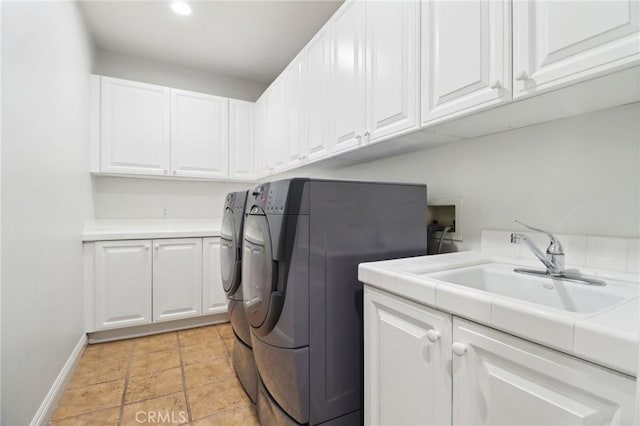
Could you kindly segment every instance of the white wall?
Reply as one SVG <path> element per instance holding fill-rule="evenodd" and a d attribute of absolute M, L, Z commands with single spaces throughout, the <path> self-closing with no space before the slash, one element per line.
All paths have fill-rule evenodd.
<path fill-rule="evenodd" d="M 555 232 L 580 234 L 636 237 L 640 236 L 640 104 L 630 105 L 441 146 L 336 170 L 296 171 L 295 175 L 310 175 L 324 177 L 416 182 L 428 184 L 428 199 L 456 197 L 463 197 L 463 242 L 458 244 L 458 250 L 479 248 L 480 230 L 485 229 L 510 230 L 516 228 L 515 219 Z"/>
<path fill-rule="evenodd" d="M 30 422 L 70 354 L 84 333 L 81 240 L 83 218 L 92 216 L 90 179 L 87 168 L 90 49 L 89 41 L 75 2 L 2 2 L 2 163 L 1 167 L 2 223 L 2 249 L 1 267 L 2 281 L 2 416 L 0 423 L 7 425 L 24 425 Z"/>
<path fill-rule="evenodd" d="M 93 73 L 97 74 L 143 82 L 226 97 L 254 101 L 263 93 L 267 86 L 263 84 L 188 68 L 178 65 L 160 62 L 101 50 L 96 50 L 94 58 Z"/>
<path fill-rule="evenodd" d="M 169 218 L 220 218 L 225 195 L 229 192 L 249 189 L 255 185 L 250 183 L 224 183 L 125 178 L 101 176 L 95 176 L 94 181 L 94 192 L 95 218 L 100 219 L 123 218 L 160 218 L 162 207 L 168 207 Z"/>

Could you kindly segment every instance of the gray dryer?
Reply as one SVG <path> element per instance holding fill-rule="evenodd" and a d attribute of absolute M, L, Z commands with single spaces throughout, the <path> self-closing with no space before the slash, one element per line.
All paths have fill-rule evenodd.
<path fill-rule="evenodd" d="M 258 185 L 249 195 L 246 206 L 242 267 L 244 304 L 252 334 L 253 349 L 260 380 L 258 395 L 258 412 L 262 425 L 299 424 L 319 424 L 346 425 L 362 423 L 363 395 L 363 352 L 362 285 L 357 278 L 358 263 L 426 254 L 426 185 L 322 180 L 295 178 Z"/>

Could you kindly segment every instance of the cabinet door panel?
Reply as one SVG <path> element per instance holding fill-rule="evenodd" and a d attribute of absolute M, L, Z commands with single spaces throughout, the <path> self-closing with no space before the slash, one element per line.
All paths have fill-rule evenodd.
<path fill-rule="evenodd" d="M 337 152 L 352 148 L 362 143 L 362 138 L 364 123 L 364 94 L 365 86 L 364 69 L 365 5 L 363 1 L 352 0 L 344 4 L 334 17 L 332 25 L 332 84 L 330 109 L 331 113 L 332 143 L 332 151 Z"/>
<path fill-rule="evenodd" d="M 223 287 L 220 268 L 220 238 L 203 238 L 203 306 L 202 310 L 203 314 L 214 314 L 227 312 L 227 305 L 226 296 Z"/>
<path fill-rule="evenodd" d="M 267 110 L 266 122 L 268 139 L 267 145 L 269 151 L 267 155 L 269 159 L 269 168 L 271 172 L 284 170 L 287 162 L 287 153 L 289 141 L 287 101 L 283 77 L 281 75 L 268 89 L 268 94 L 266 106 Z"/>
<path fill-rule="evenodd" d="M 526 341 L 458 318 L 454 318 L 453 343 L 466 345 L 466 351 L 462 356 L 453 355 L 453 425 L 490 425 L 507 424 L 530 425 L 623 425 L 632 424 L 635 392 L 635 381 L 631 378 Z"/>
<path fill-rule="evenodd" d="M 254 136 L 254 103 L 231 99 L 229 102 L 229 179 L 253 180 L 256 178 L 255 153 L 256 146 Z"/>
<path fill-rule="evenodd" d="M 172 89 L 172 171 L 175 176 L 215 178 L 227 178 L 228 172 L 228 99 L 219 97 Z"/>
<path fill-rule="evenodd" d="M 510 1 L 479 0 L 456 2 L 424 1 L 422 7 L 422 124 L 431 123 L 491 106 L 511 99 L 511 20 Z"/>
<path fill-rule="evenodd" d="M 152 277 L 150 241 L 141 240 L 139 241 L 119 241 L 99 242 L 95 243 L 95 278 L 96 328 L 98 330 L 137 325 L 151 323 L 151 309 Z"/>
<path fill-rule="evenodd" d="M 367 124 L 366 129 L 369 134 L 365 142 L 373 142 L 396 133 L 409 130 L 418 126 L 419 58 L 419 48 L 420 2 L 413 0 L 401 0 L 397 1 L 375 1 L 367 3 L 366 16 L 366 58 L 366 94 Z"/>
<path fill-rule="evenodd" d="M 291 63 L 285 73 L 285 82 L 288 129 L 288 140 L 286 164 L 287 168 L 297 167 L 303 164 L 306 141 L 303 136 L 304 120 L 304 116 L 305 88 L 303 84 L 303 80 L 307 65 L 306 59 L 306 55 L 302 54 Z"/>
<path fill-rule="evenodd" d="M 200 315 L 202 308 L 202 239 L 198 238 L 178 239 L 154 240 L 153 269 L 153 318 L 154 322 L 190 317 Z"/>
<path fill-rule="evenodd" d="M 106 77 L 102 77 L 101 116 L 101 172 L 154 175 L 165 175 L 169 172 L 170 114 L 170 88 Z"/>
<path fill-rule="evenodd" d="M 373 289 L 365 287 L 364 303 L 365 307 L 365 424 L 380 425 L 445 425 L 451 423 L 451 379 L 449 365 L 451 358 L 451 316 Z M 439 332 L 439 338 L 433 342 L 429 340 L 428 333 Z"/>
<path fill-rule="evenodd" d="M 265 146 L 265 130 L 263 120 L 264 122 L 264 97 L 261 96 L 254 104 L 254 147 L 253 154 L 255 169 L 255 179 L 265 176 L 266 170 L 266 162 L 264 158 Z"/>
<path fill-rule="evenodd" d="M 583 80 L 617 70 L 640 64 L 640 3 L 635 0 L 594 1 L 584 2 L 531 0 L 527 2 L 514 2 L 513 8 L 514 24 L 514 97 L 519 97 Z"/>
<path fill-rule="evenodd" d="M 322 30 L 308 45 L 308 73 L 306 81 L 308 93 L 306 105 L 306 128 L 307 140 L 306 155 L 310 162 L 328 156 L 330 135 L 329 128 L 329 105 L 330 99 L 327 95 L 329 88 L 329 81 L 331 74 L 331 46 L 330 39 L 326 30 Z"/>

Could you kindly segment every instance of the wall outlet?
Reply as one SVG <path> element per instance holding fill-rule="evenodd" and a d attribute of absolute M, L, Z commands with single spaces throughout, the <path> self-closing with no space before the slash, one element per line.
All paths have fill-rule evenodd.
<path fill-rule="evenodd" d="M 163 218 L 167 218 L 169 214 L 169 210 L 168 207 L 164 206 L 166 207 L 162 207 L 161 212 L 161 217 Z"/>

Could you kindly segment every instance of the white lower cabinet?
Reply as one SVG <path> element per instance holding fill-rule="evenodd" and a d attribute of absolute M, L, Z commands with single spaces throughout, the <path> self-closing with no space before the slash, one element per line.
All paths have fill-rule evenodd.
<path fill-rule="evenodd" d="M 451 316 L 401 299 L 397 297 L 367 288 L 365 294 L 365 424 L 376 425 L 445 425 L 451 423 L 451 377 L 447 370 L 451 360 Z"/>
<path fill-rule="evenodd" d="M 550 425 L 632 425 L 636 382 L 633 378 L 482 325 L 476 324 L 378 290 L 365 286 L 365 424 L 370 425 Z"/>
<path fill-rule="evenodd" d="M 153 321 L 157 322 L 185 318 L 200 315 L 202 311 L 202 238 L 189 238 L 187 239 L 154 240 L 153 269 Z"/>
<path fill-rule="evenodd" d="M 152 264 L 151 241 L 147 240 L 137 240 L 135 241 L 112 241 L 95 243 L 95 329 L 99 330 L 136 325 L 147 324 L 151 322 L 152 273 L 151 262 Z"/>
<path fill-rule="evenodd" d="M 633 425 L 635 381 L 629 377 L 510 335 L 454 317 L 453 338 L 453 425 L 504 425 L 508 424 L 531 425 Z"/>
<path fill-rule="evenodd" d="M 222 314 L 227 312 L 226 298 L 221 281 L 220 268 L 220 241 L 218 237 L 204 238 L 172 238 L 149 240 L 105 241 L 85 244 L 86 313 L 87 331 L 91 332 L 196 317 L 201 315 Z"/>
<path fill-rule="evenodd" d="M 203 256 L 202 311 L 203 314 L 212 314 L 223 313 L 227 311 L 227 305 L 226 296 L 223 287 L 220 268 L 220 238 L 203 238 Z"/>

